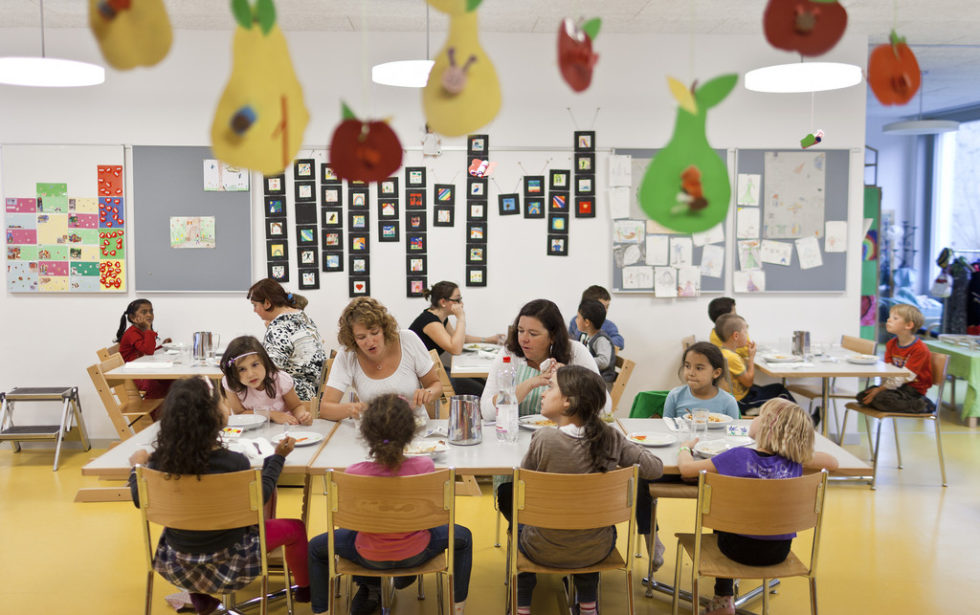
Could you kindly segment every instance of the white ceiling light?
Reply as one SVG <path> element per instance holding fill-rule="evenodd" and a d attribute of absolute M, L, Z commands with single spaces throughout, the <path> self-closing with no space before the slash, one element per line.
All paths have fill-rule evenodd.
<path fill-rule="evenodd" d="M 84 62 L 46 57 L 45 52 L 43 0 L 40 0 L 41 57 L 0 57 L 0 84 L 41 87 L 75 87 L 102 84 L 105 80 L 105 69 L 97 65 Z"/>
<path fill-rule="evenodd" d="M 896 121 L 882 126 L 882 132 L 897 135 L 926 135 L 957 131 L 960 123 L 951 120 L 933 119 L 923 119 L 923 104 L 925 85 L 925 77 L 928 71 L 922 71 L 922 79 L 919 90 L 919 110 L 917 119 Z"/>
<path fill-rule="evenodd" d="M 427 84 L 429 75 L 434 62 L 430 60 L 406 60 L 388 62 L 372 66 L 372 81 L 379 84 L 400 87 L 422 88 Z"/>
<path fill-rule="evenodd" d="M 819 62 L 796 63 L 770 66 L 749 71 L 745 74 L 744 81 L 746 89 L 759 92 L 774 93 L 795 93 L 825 91 L 850 87 L 862 82 L 863 77 L 861 68 L 855 65 L 841 63 Z"/>

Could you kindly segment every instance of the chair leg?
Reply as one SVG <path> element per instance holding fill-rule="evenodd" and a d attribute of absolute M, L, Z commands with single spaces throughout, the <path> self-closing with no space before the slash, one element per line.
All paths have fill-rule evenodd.
<path fill-rule="evenodd" d="M 874 444 L 872 436 L 871 423 L 870 418 L 866 415 L 864 415 L 864 420 L 866 428 L 866 433 L 869 449 L 869 456 L 873 459 L 875 455 L 875 451 Z"/>
<path fill-rule="evenodd" d="M 424 586 L 423 579 L 423 575 L 417 575 L 417 587 L 418 585 L 417 594 L 417 598 L 420 602 L 425 599 Z"/>
<path fill-rule="evenodd" d="M 645 592 L 645 597 L 652 598 L 654 594 L 653 586 L 654 584 L 654 561 L 657 526 L 657 514 L 658 498 L 651 498 L 651 509 L 650 542 L 648 545 L 648 555 L 649 559 L 648 563 L 647 588 Z"/>
<path fill-rule="evenodd" d="M 770 594 L 768 584 L 769 586 L 769 579 L 763 578 L 762 581 L 762 585 L 763 615 L 769 615 L 769 596 Z"/>
<path fill-rule="evenodd" d="M 638 527 L 636 530 L 636 537 L 634 553 L 634 557 L 638 559 L 642 557 L 641 548 L 642 550 L 642 543 L 641 536 L 642 536 L 639 532 Z"/>
<path fill-rule="evenodd" d="M 838 441 L 837 443 L 840 447 L 843 443 L 843 440 L 846 429 L 846 427 L 849 410 L 845 406 L 841 428 L 838 434 Z"/>
<path fill-rule="evenodd" d="M 145 615 L 151 615 L 152 608 L 153 580 L 154 571 L 150 569 L 147 573 L 146 593 L 145 600 Z"/>
<path fill-rule="evenodd" d="M 946 487 L 947 483 L 941 437 L 941 432 L 939 412 L 938 413 L 938 407 L 936 413 L 933 419 L 934 420 L 937 446 L 939 457 L 939 462 L 942 479 L 942 486 Z"/>
<path fill-rule="evenodd" d="M 447 611 L 445 601 L 443 585 L 444 582 L 452 582 L 450 576 L 440 573 L 436 575 L 437 585 L 437 598 L 439 615 L 443 615 L 452 611 Z M 420 574 L 419 579 L 420 586 L 422 581 L 422 577 Z M 447 608 L 452 609 L 452 604 L 449 604 Z"/>
<path fill-rule="evenodd" d="M 901 456 L 899 437 L 897 426 L 899 422 L 893 419 L 892 421 L 895 440 L 897 460 L 897 468 L 902 470 L 903 466 Z"/>
<path fill-rule="evenodd" d="M 501 521 L 502 515 L 497 508 L 496 523 L 495 543 L 493 547 L 498 548 L 501 546 L 500 539 Z M 495 500 L 495 509 L 497 506 Z M 496 498 L 493 499 L 496 500 Z"/>
<path fill-rule="evenodd" d="M 873 474 L 871 486 L 872 491 L 876 489 L 877 468 L 878 464 L 878 458 L 880 451 L 880 439 L 883 420 L 877 420 L 877 426 L 875 440 L 873 451 Z"/>
<path fill-rule="evenodd" d="M 391 611 L 391 607 L 393 603 L 394 595 L 393 577 L 381 577 L 381 611 L 382 615 L 389 615 Z"/>
<path fill-rule="evenodd" d="M 672 602 L 672 615 L 678 615 L 679 611 L 679 595 L 682 567 L 683 547 L 679 540 L 678 541 L 675 564 L 674 584 Z"/>
<path fill-rule="evenodd" d="M 692 564 L 692 587 L 691 591 L 692 611 L 692 615 L 698 615 L 700 611 L 700 590 L 699 583 L 700 581 L 698 572 L 693 563 Z"/>
<path fill-rule="evenodd" d="M 268 575 L 266 574 L 262 576 L 261 588 L 260 611 L 261 615 L 268 615 Z"/>
<path fill-rule="evenodd" d="M 814 577 L 809 577 L 810 601 L 810 605 L 811 615 L 817 615 L 818 611 L 817 606 L 817 594 L 816 581 Z"/>
<path fill-rule="evenodd" d="M 633 615 L 635 607 L 632 580 L 632 571 L 631 567 L 627 566 L 626 573 L 626 594 L 628 601 L 628 611 L 629 615 Z M 601 594 L 597 593 L 597 611 L 598 613 L 599 598 Z"/>
<path fill-rule="evenodd" d="M 837 398 L 832 398 L 831 402 L 833 406 L 834 416 L 834 424 L 838 431 L 838 438 L 839 442 L 842 441 L 843 435 L 843 427 L 840 422 L 840 417 L 838 411 Z"/>

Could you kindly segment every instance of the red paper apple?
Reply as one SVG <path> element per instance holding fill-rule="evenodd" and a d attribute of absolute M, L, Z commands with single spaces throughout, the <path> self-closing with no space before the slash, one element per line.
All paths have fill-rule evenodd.
<path fill-rule="evenodd" d="M 587 89 L 591 82 L 594 67 L 599 56 L 592 51 L 592 41 L 597 35 L 602 21 L 598 18 L 593 19 L 583 24 L 576 23 L 570 18 L 565 18 L 559 26 L 558 39 L 558 61 L 561 74 L 566 83 L 576 92 L 581 92 Z"/>
<path fill-rule="evenodd" d="M 879 45 L 872 52 L 869 60 L 868 81 L 872 91 L 878 100 L 884 105 L 903 105 L 910 101 L 920 87 L 921 73 L 915 56 L 906 43 L 905 38 L 901 37 L 893 30 L 890 35 L 890 43 Z"/>
<path fill-rule="evenodd" d="M 329 148 L 331 165 L 337 177 L 351 181 L 377 182 L 387 178 L 394 174 L 401 166 L 403 151 L 399 139 L 386 121 L 377 121 L 363 122 L 357 119 L 347 105 L 343 104 L 343 120 L 334 131 Z"/>
<path fill-rule="evenodd" d="M 769 0 L 764 15 L 764 31 L 768 42 L 776 48 L 797 52 L 805 56 L 817 56 L 825 53 L 835 46 L 842 36 L 847 26 L 847 12 L 837 0 Z"/>

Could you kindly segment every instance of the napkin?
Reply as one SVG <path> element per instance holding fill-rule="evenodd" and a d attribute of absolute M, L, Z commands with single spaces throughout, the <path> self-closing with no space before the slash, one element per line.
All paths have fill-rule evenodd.
<path fill-rule="evenodd" d="M 671 431 L 678 431 L 677 426 L 673 417 L 663 417 L 664 422 L 667 427 Z"/>
<path fill-rule="evenodd" d="M 492 352 L 488 352 L 484 350 L 477 350 L 476 356 L 483 358 L 490 359 L 494 359 L 497 357 L 497 353 Z"/>
<path fill-rule="evenodd" d="M 805 368 L 814 367 L 814 363 L 810 362 L 785 362 L 778 365 L 779 368 L 792 369 Z"/>
<path fill-rule="evenodd" d="M 175 362 L 169 361 L 153 361 L 151 362 L 129 362 L 122 365 L 123 369 L 134 370 L 138 371 L 143 370 L 152 370 L 173 368 Z"/>
<path fill-rule="evenodd" d="M 237 442 L 243 446 L 245 455 L 251 459 L 263 459 L 275 453 L 275 448 L 265 437 L 257 437 L 255 438 L 238 438 Z M 258 449 L 255 448 L 258 444 Z"/>

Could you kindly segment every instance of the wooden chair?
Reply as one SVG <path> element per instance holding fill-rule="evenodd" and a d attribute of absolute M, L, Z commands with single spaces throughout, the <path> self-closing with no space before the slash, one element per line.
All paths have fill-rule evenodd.
<path fill-rule="evenodd" d="M 848 411 L 854 410 L 864 415 L 869 446 L 872 458 L 873 470 L 873 476 L 870 484 L 872 489 L 876 488 L 877 467 L 880 448 L 880 442 L 881 430 L 884 419 L 893 419 L 898 469 L 902 469 L 902 465 L 897 423 L 897 419 L 913 419 L 930 421 L 934 422 L 937 449 L 942 480 L 942 486 L 946 488 L 947 484 L 941 436 L 941 421 L 939 417 L 939 406 L 931 413 L 910 413 L 881 411 L 870 407 L 864 406 L 857 402 L 846 403 L 841 435 L 846 427 Z M 933 381 L 933 385 L 938 387 L 937 401 L 941 404 L 946 377 L 949 355 L 930 352 Z M 878 419 L 878 424 L 874 441 L 872 445 L 870 418 Z"/>
<path fill-rule="evenodd" d="M 682 350 L 685 350 L 696 342 L 696 338 L 695 335 L 690 335 L 682 338 L 681 342 L 682 346 Z"/>
<path fill-rule="evenodd" d="M 618 404 L 624 392 L 635 367 L 635 362 L 617 354 L 616 359 L 616 366 L 617 376 L 612 385 L 610 392 L 612 403 L 612 409 L 614 413 L 618 408 Z"/>
<path fill-rule="evenodd" d="M 650 482 L 649 487 L 649 492 L 652 499 L 651 508 L 651 537 L 656 533 L 658 500 L 662 498 L 683 499 L 696 499 L 698 495 L 698 485 L 683 483 L 666 483 Z M 645 597 L 653 597 L 657 583 L 654 579 L 654 559 L 651 551 L 648 560 L 648 570 Z"/>
<path fill-rule="evenodd" d="M 105 373 L 124 364 L 122 357 L 118 353 L 111 356 L 108 360 L 89 366 L 87 371 L 97 392 L 120 439 L 125 440 L 152 423 L 151 412 L 163 403 L 163 399 L 143 399 L 131 380 L 122 381 L 114 386 L 110 385 L 106 378 Z"/>
<path fill-rule="evenodd" d="M 867 355 L 875 355 L 877 350 L 877 343 L 872 340 L 866 340 L 855 336 L 841 335 L 841 347 L 854 352 Z M 812 410 L 814 400 L 822 398 L 822 387 L 803 384 L 788 384 L 787 389 L 791 392 L 810 400 L 808 410 Z M 829 385 L 830 390 L 829 397 L 833 404 L 835 424 L 839 424 L 839 419 L 836 399 L 854 399 L 858 392 L 844 389 L 836 389 L 836 378 L 831 378 Z M 825 418 L 829 416 L 826 407 L 823 411 Z"/>
<path fill-rule="evenodd" d="M 150 523 L 175 529 L 201 531 L 208 530 L 226 530 L 257 525 L 260 533 L 261 576 L 260 613 L 267 615 L 268 581 L 269 569 L 263 513 L 262 475 L 260 470 L 246 470 L 228 473 L 206 474 L 196 477 L 169 478 L 166 473 L 136 465 L 137 481 L 147 568 L 145 615 L 151 614 L 154 575 L 153 560 L 156 547 L 150 532 Z M 232 591 L 224 595 L 226 607 L 233 603 Z M 287 610 L 292 613 L 291 593 L 287 590 Z"/>
<path fill-rule="evenodd" d="M 354 475 L 332 470 L 328 471 L 327 478 L 329 499 L 327 509 L 328 556 L 331 566 L 330 577 L 338 583 L 341 575 L 382 577 L 382 613 L 389 611 L 395 589 L 386 587 L 395 576 L 413 576 L 434 573 L 440 576 L 437 586 L 440 613 L 453 613 L 454 527 L 455 517 L 455 471 L 448 467 L 427 474 L 393 477 L 385 477 Z M 416 567 L 380 570 L 362 567 L 337 555 L 335 549 L 334 528 L 344 528 L 360 532 L 387 533 L 411 532 L 436 527 L 448 524 L 448 547 L 446 552 Z M 330 600 L 330 614 L 334 613 L 337 600 Z M 443 580 L 448 587 L 444 601 Z M 419 588 L 421 597 L 421 578 Z"/>
<path fill-rule="evenodd" d="M 337 353 L 335 349 L 331 349 L 329 356 L 325 361 L 322 367 L 318 386 L 315 397 L 311 402 L 311 413 L 314 418 L 319 418 L 319 407 L 326 384 L 328 380 L 330 370 Z"/>
<path fill-rule="evenodd" d="M 699 576 L 747 579 L 761 579 L 766 588 L 770 579 L 803 576 L 809 581 L 811 615 L 817 614 L 816 574 L 827 477 L 826 470 L 790 479 L 761 479 L 739 478 L 701 471 L 699 478 L 695 533 L 677 533 L 678 544 L 676 557 L 672 614 L 677 615 L 684 552 L 692 559 L 692 612 L 696 615 L 699 611 L 700 597 Z M 703 533 L 704 529 L 758 536 L 786 534 L 814 528 L 809 565 L 805 565 L 792 551 L 784 562 L 769 566 L 748 566 L 729 559 L 717 547 L 717 534 Z M 769 591 L 763 591 L 763 614 L 769 613 Z"/>
<path fill-rule="evenodd" d="M 455 393 L 450 377 L 446 371 L 439 352 L 434 349 L 429 351 L 431 357 L 437 370 L 443 390 L 442 396 L 437 402 L 433 404 L 433 409 L 434 418 L 448 417 L 451 400 Z"/>
<path fill-rule="evenodd" d="M 603 561 L 584 568 L 554 568 L 538 564 L 525 557 L 517 547 L 519 525 L 528 525 L 546 529 L 575 530 L 599 528 L 627 522 L 627 543 L 625 553 L 631 553 L 633 548 L 635 516 L 635 493 L 638 476 L 637 466 L 602 473 L 584 474 L 563 474 L 514 469 L 513 515 L 509 539 L 508 560 L 509 605 L 517 605 L 517 576 L 519 572 L 527 572 L 564 575 L 615 570 L 625 573 L 628 611 L 631 615 L 634 611 L 632 584 L 632 567 L 616 548 Z M 565 595 L 569 605 L 574 604 L 571 595 Z M 569 592 L 574 587 L 569 583 Z"/>
<path fill-rule="evenodd" d="M 117 343 L 107 347 L 101 348 L 96 351 L 99 360 L 102 361 L 108 360 L 111 355 L 119 353 L 119 344 Z"/>

